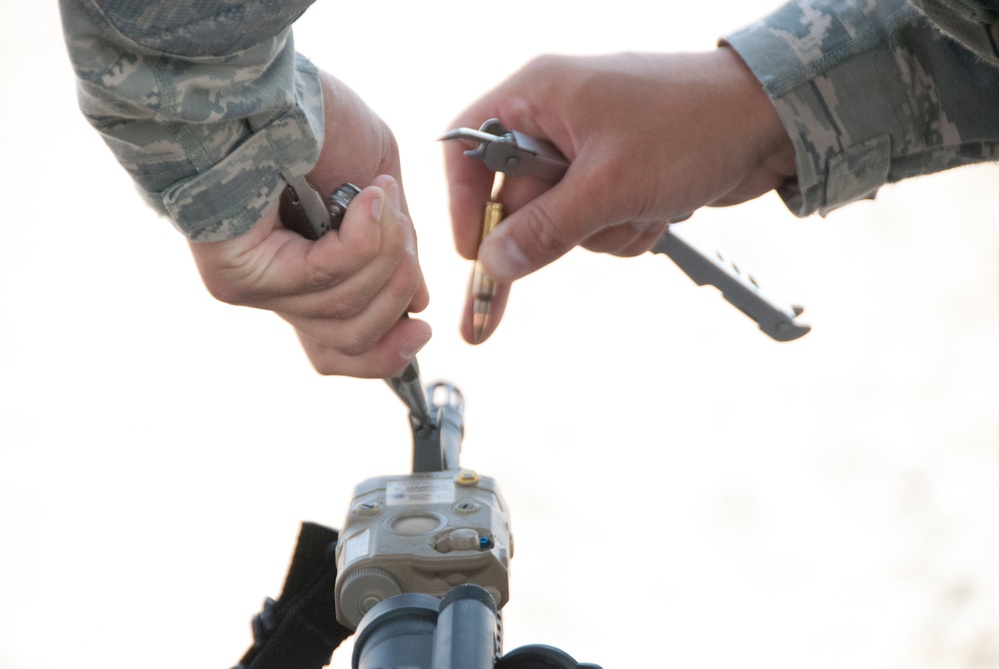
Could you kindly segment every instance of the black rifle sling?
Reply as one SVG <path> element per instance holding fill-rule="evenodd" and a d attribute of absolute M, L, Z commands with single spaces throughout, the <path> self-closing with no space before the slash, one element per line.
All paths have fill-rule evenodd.
<path fill-rule="evenodd" d="M 293 558 L 280 596 L 277 601 L 267 598 L 262 611 L 252 620 L 254 642 L 234 669 L 319 669 L 330 662 L 333 651 L 354 632 L 337 622 L 335 610 L 335 592 L 336 570 L 335 549 L 338 538 L 338 531 L 313 523 L 303 523 Z"/>

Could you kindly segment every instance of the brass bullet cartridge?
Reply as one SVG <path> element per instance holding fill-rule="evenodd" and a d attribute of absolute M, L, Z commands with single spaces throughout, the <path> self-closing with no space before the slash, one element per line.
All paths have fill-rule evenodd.
<path fill-rule="evenodd" d="M 473 323 L 474 339 L 476 344 L 480 343 L 489 320 L 493 299 L 496 295 L 497 285 L 486 273 L 480 262 L 476 260 L 473 271 L 472 284 L 473 310 Z M 503 205 L 497 202 L 490 201 L 485 204 L 483 220 L 481 241 L 485 239 L 503 219 L 504 215 Z"/>

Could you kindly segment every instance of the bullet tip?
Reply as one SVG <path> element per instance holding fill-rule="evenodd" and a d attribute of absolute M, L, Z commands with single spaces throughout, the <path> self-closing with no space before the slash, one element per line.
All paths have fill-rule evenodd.
<path fill-rule="evenodd" d="M 487 313 L 473 313 L 473 335 L 474 343 L 478 344 L 482 342 L 485 337 L 483 337 L 487 321 Z"/>

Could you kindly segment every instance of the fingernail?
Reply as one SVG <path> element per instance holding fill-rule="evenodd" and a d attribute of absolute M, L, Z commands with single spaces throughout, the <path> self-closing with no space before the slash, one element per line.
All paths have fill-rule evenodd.
<path fill-rule="evenodd" d="M 394 182 L 388 187 L 387 192 L 390 204 L 393 210 L 397 215 L 401 214 L 401 189 L 398 183 Z"/>
<path fill-rule="evenodd" d="M 411 336 L 403 341 L 399 351 L 400 356 L 406 360 L 410 360 L 428 343 L 431 338 L 431 333 L 423 333 Z"/>
<path fill-rule="evenodd" d="M 371 213 L 373 218 L 377 221 L 381 221 L 381 215 L 385 201 L 385 195 L 383 191 L 371 200 Z"/>
<path fill-rule="evenodd" d="M 530 261 L 513 239 L 509 237 L 504 237 L 497 239 L 486 238 L 480 253 L 480 259 L 490 277 L 499 281 L 511 281 L 527 274 L 531 271 Z"/>

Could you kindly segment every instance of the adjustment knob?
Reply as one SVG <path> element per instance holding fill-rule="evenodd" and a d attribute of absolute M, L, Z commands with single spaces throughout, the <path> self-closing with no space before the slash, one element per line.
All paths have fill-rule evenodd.
<path fill-rule="evenodd" d="M 362 567 L 346 576 L 340 589 L 338 603 L 341 611 L 345 618 L 356 628 L 365 614 L 379 602 L 402 593 L 402 588 L 393 574 L 386 570 L 378 567 Z"/>

